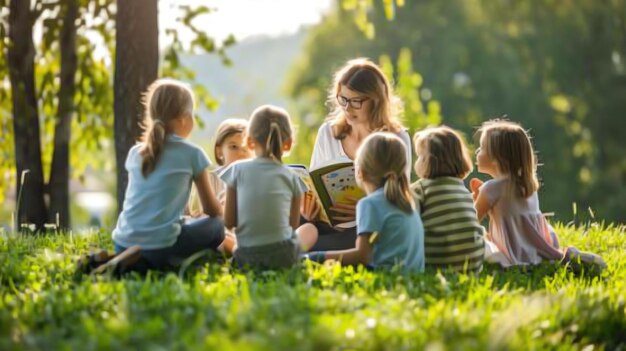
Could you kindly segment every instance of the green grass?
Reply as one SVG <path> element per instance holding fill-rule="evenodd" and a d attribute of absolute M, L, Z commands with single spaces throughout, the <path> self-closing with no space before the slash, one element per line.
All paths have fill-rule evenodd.
<path fill-rule="evenodd" d="M 490 266 L 478 276 L 430 273 L 406 277 L 392 272 L 372 272 L 330 265 L 311 264 L 285 272 L 248 273 L 235 270 L 226 265 L 210 264 L 192 268 L 178 274 L 134 276 L 119 280 L 105 276 L 75 278 L 75 259 L 89 250 L 90 246 L 112 248 L 109 234 L 29 236 L 0 236 L 0 350 L 39 349 L 126 349 L 167 350 L 171 349 L 270 350 L 338 350 L 361 349 L 385 350 L 442 349 L 592 349 L 626 349 L 626 240 L 625 227 L 593 225 L 588 228 L 557 228 L 563 243 L 602 254 L 609 268 L 600 274 L 576 274 L 554 264 L 545 264 L 530 270 L 518 269 L 502 271 Z"/>

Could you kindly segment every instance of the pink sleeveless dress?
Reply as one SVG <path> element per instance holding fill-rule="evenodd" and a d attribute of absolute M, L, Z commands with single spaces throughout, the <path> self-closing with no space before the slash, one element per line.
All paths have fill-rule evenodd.
<path fill-rule="evenodd" d="M 560 249 L 558 239 L 554 231 L 547 222 L 539 207 L 538 197 L 536 192 L 527 198 L 522 198 L 509 194 L 508 179 L 494 179 L 486 182 L 480 187 L 480 192 L 485 194 L 490 205 L 489 216 L 489 226 L 486 244 L 486 254 L 485 259 L 489 262 L 499 263 L 503 266 L 538 264 L 545 260 L 551 261 L 560 260 L 564 257 L 564 251 Z"/>

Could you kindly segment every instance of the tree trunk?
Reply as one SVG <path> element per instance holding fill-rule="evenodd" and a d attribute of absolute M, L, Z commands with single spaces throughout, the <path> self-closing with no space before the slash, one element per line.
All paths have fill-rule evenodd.
<path fill-rule="evenodd" d="M 142 94 L 157 77 L 158 69 L 158 35 L 157 0 L 122 0 L 117 2 L 116 27 L 116 49 L 114 87 L 114 125 L 117 171 L 117 189 L 118 213 L 122 209 L 128 178 L 125 166 L 126 157 L 130 148 L 134 145 L 141 135 L 142 130 L 140 124 L 143 115 Z"/>
<path fill-rule="evenodd" d="M 25 222 L 34 224 L 41 229 L 47 218 L 44 200 L 44 183 L 41 158 L 40 131 L 36 94 L 35 90 L 34 65 L 35 50 L 32 37 L 33 21 L 33 15 L 30 8 L 31 0 L 11 0 L 9 14 L 9 34 L 8 63 L 12 93 L 15 156 L 17 176 L 17 194 L 21 194 L 20 206 L 16 209 L 18 226 Z M 20 182 L 23 170 L 29 171 L 23 184 Z"/>
<path fill-rule="evenodd" d="M 61 228 L 69 228 L 70 223 L 69 200 L 69 183 L 70 177 L 69 154 L 69 147 L 71 136 L 71 121 L 74 110 L 75 78 L 77 67 L 76 40 L 78 8 L 77 0 L 69 0 L 62 6 L 63 16 L 63 23 L 60 35 L 60 49 L 61 59 L 59 101 L 54 138 L 54 147 L 49 185 L 50 193 L 49 222 L 56 223 L 58 214 L 58 223 Z"/>

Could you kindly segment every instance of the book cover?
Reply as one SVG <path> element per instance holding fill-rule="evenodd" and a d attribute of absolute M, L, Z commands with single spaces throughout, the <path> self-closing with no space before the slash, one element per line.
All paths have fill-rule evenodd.
<path fill-rule="evenodd" d="M 330 163 L 322 167 L 310 171 L 303 165 L 290 165 L 291 169 L 300 176 L 310 190 L 309 196 L 315 196 L 316 200 L 320 206 L 320 220 L 340 228 L 349 228 L 357 226 L 355 221 L 346 222 L 336 219 L 342 215 L 333 214 L 331 207 L 336 204 L 341 203 L 353 203 L 355 199 L 359 199 L 365 196 L 365 192 L 357 186 L 355 176 L 354 166 L 352 162 L 341 161 L 343 162 Z"/>

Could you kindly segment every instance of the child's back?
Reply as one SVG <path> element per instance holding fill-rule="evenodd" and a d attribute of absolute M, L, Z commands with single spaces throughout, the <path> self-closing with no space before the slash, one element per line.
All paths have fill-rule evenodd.
<path fill-rule="evenodd" d="M 134 245 L 141 245 L 143 249 L 154 249 L 170 246 L 175 242 L 181 226 L 180 218 L 189 197 L 192 181 L 195 176 L 209 166 L 208 158 L 202 149 L 180 137 L 174 134 L 168 134 L 159 162 L 147 178 L 142 173 L 142 157 L 139 153 L 144 144 L 139 144 L 131 148 L 125 166 L 129 175 L 129 185 L 127 189 L 122 213 L 120 214 L 117 226 L 113 232 L 113 240 L 121 246 L 128 247 Z"/>
<path fill-rule="evenodd" d="M 536 192 L 526 198 L 519 197 L 509 192 L 510 186 L 508 178 L 489 180 L 483 184 L 480 191 L 485 197 L 490 208 L 489 213 L 489 223 L 488 238 L 507 259 L 502 265 L 539 264 L 543 259 L 552 260 L 558 260 L 563 258 L 563 253 L 559 248 L 557 237 L 548 224 L 539 207 L 538 197 Z"/>
<path fill-rule="evenodd" d="M 376 268 L 390 268 L 399 264 L 403 270 L 420 272 L 424 270 L 424 232 L 422 222 L 417 212 L 413 211 L 408 213 L 390 203 L 385 196 L 383 188 L 380 188 L 360 200 L 357 204 L 357 227 L 360 233 L 378 233 L 373 239 L 371 265 Z"/>
<path fill-rule="evenodd" d="M 459 133 L 446 126 L 428 128 L 415 134 L 414 140 L 415 150 L 418 157 L 415 166 L 416 173 L 421 179 L 412 185 L 412 190 L 416 193 L 425 230 L 425 254 L 427 267 L 446 269 L 450 268 L 457 271 L 467 270 L 476 272 L 481 270 L 484 257 L 483 227 L 479 223 L 471 194 L 462 181 L 473 168 L 469 152 Z"/>
<path fill-rule="evenodd" d="M 293 173 L 284 165 L 269 158 L 258 157 L 254 159 L 236 162 L 223 172 L 222 178 L 229 186 L 237 189 L 237 236 L 238 248 L 264 245 L 290 239 L 293 233 L 289 215 L 293 198 L 300 195 L 306 188 L 298 176 Z"/>
<path fill-rule="evenodd" d="M 421 214 L 425 232 L 424 240 L 426 265 L 428 267 L 445 269 L 450 268 L 460 272 L 466 268 L 471 271 L 481 271 L 484 255 L 483 227 L 478 222 L 471 194 L 465 186 L 462 180 L 456 177 L 440 177 L 433 179 L 422 179 L 415 183 L 412 187 L 418 198 L 421 206 Z"/>

